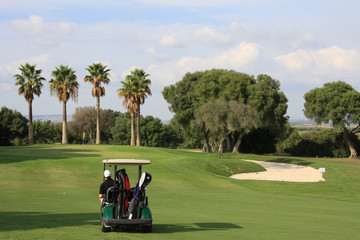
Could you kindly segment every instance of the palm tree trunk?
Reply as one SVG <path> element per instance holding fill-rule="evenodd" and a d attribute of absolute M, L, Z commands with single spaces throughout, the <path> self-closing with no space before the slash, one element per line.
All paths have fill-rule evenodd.
<path fill-rule="evenodd" d="M 134 134 L 135 136 L 134 123 L 134 117 L 135 113 L 133 112 L 131 112 L 131 146 L 135 146 L 135 139 Z"/>
<path fill-rule="evenodd" d="M 30 100 L 28 101 L 29 105 L 29 130 L 28 128 L 29 132 L 28 134 L 29 140 L 29 144 L 34 144 L 33 128 L 33 124 L 32 111 L 32 100 Z"/>
<path fill-rule="evenodd" d="M 97 122 L 96 137 L 96 144 L 100 144 L 100 96 L 97 96 L 97 104 L 96 102 L 97 110 Z"/>
<path fill-rule="evenodd" d="M 63 118 L 62 135 L 62 144 L 68 144 L 67 135 L 67 120 L 66 105 L 66 101 L 63 101 Z"/>
<path fill-rule="evenodd" d="M 139 107 L 137 111 L 137 137 L 136 146 L 140 146 L 140 105 L 137 107 Z"/>
<path fill-rule="evenodd" d="M 348 128 L 344 128 L 343 134 L 345 142 L 346 142 L 348 146 L 350 151 L 350 155 L 349 158 L 357 158 L 357 152 L 354 145 L 353 141 L 351 140 L 351 136 L 348 130 L 346 129 Z"/>

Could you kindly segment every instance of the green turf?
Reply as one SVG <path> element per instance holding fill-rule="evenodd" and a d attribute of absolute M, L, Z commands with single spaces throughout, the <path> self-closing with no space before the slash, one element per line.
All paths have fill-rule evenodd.
<path fill-rule="evenodd" d="M 122 146 L 90 145 L 35 145 L 23 147 L 0 147 L 0 239 L 257 239 L 328 239 L 360 239 L 360 160 L 308 158 L 296 158 L 252 155 L 248 154 L 225 154 L 224 159 L 218 159 L 216 154 L 200 153 L 182 150 Z M 148 187 L 149 204 L 153 214 L 153 233 L 143 234 L 135 231 L 102 233 L 99 224 L 99 212 L 98 189 L 102 179 L 102 160 L 111 158 L 134 158 L 151 160 L 152 164 L 143 168 L 153 175 L 153 180 Z M 318 168 L 325 167 L 327 172 L 323 174 L 327 182 L 311 183 L 298 183 L 240 180 L 229 179 L 227 176 L 237 172 L 263 171 L 261 167 L 252 163 L 241 161 L 241 159 L 294 163 Z M 130 178 L 132 186 L 136 184 L 136 179 Z"/>

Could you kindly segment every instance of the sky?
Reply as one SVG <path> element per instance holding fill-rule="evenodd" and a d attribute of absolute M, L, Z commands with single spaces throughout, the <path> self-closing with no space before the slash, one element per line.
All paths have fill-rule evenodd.
<path fill-rule="evenodd" d="M 322 87 L 324 83 L 342 80 L 360 92 L 360 33 L 358 25 L 360 21 L 360 1 L 350 0 L 220 0 L 52 0 L 0 0 L 0 105 L 20 112 L 24 115 L 28 115 L 28 105 L 23 96 L 18 94 L 13 75 L 20 73 L 18 68 L 25 63 L 36 64 L 45 80 L 41 95 L 33 100 L 33 115 L 62 114 L 62 105 L 55 96 L 50 95 L 48 82 L 51 78 L 51 72 L 61 64 L 69 66 L 75 70 L 80 85 L 78 102 L 67 102 L 67 114 L 72 115 L 77 107 L 95 106 L 97 100 L 91 96 L 92 84 L 82 81 L 87 73 L 86 68 L 97 61 L 107 65 L 110 70 L 110 83 L 105 86 L 106 95 L 100 99 L 100 108 L 126 112 L 117 93 L 125 78 L 135 67 L 142 68 L 150 75 L 152 95 L 147 98 L 142 108 L 142 114 L 157 117 L 165 121 L 170 120 L 174 114 L 169 111 L 169 106 L 162 96 L 163 87 L 179 82 L 186 73 L 216 68 L 234 70 L 252 75 L 267 74 L 279 81 L 288 101 L 288 109 L 287 114 L 291 120 L 305 119 L 303 112 L 304 94 L 313 88 Z"/>

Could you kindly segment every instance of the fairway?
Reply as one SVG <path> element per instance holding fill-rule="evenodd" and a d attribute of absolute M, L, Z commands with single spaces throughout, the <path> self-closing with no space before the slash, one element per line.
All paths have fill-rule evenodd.
<path fill-rule="evenodd" d="M 0 147 L 0 239 L 235 239 L 274 239 L 278 240 L 301 239 L 360 239 L 360 160 L 312 158 L 298 158 L 266 156 L 246 154 L 225 154 L 223 159 L 218 159 L 216 154 L 203 153 L 181 150 L 173 150 L 158 148 L 100 145 L 34 145 L 21 147 Z M 138 231 L 102 233 L 99 224 L 99 212 L 100 206 L 98 198 L 99 186 L 102 180 L 102 160 L 112 158 L 148 159 L 152 164 L 144 166 L 143 170 L 151 173 L 153 180 L 148 186 L 149 205 L 153 215 L 153 232 L 149 234 L 138 233 Z M 291 163 L 317 168 L 326 167 L 324 177 L 327 182 L 305 183 L 279 182 L 230 179 L 226 176 L 241 172 L 262 171 L 263 168 L 253 163 L 242 161 L 242 159 Z M 129 176 L 132 188 L 137 182 L 130 169 Z"/>

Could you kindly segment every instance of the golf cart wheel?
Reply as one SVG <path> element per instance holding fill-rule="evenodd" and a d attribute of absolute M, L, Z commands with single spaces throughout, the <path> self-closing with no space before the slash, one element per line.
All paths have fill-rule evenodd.
<path fill-rule="evenodd" d="M 101 231 L 104 232 L 111 232 L 111 227 L 106 227 L 104 223 L 103 219 L 101 219 Z"/>
<path fill-rule="evenodd" d="M 152 225 L 148 226 L 141 226 L 141 231 L 144 233 L 151 233 L 152 231 Z"/>

